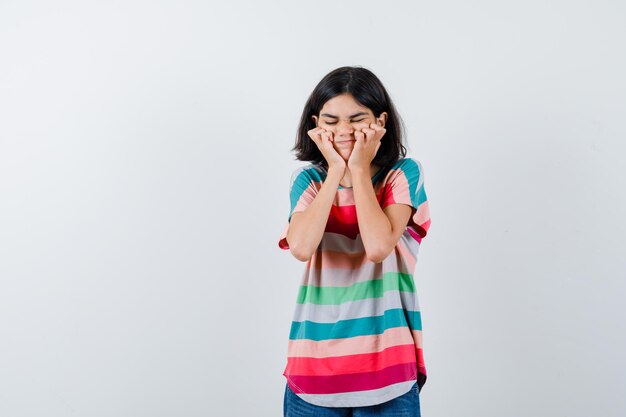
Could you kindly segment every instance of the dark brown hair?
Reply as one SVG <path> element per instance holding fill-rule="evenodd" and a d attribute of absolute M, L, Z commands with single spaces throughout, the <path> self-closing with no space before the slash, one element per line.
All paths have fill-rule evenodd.
<path fill-rule="evenodd" d="M 386 132 L 382 139 L 380 147 L 372 163 L 382 167 L 389 167 L 406 155 L 406 149 L 403 143 L 405 134 L 404 124 L 386 90 L 380 80 L 369 70 L 360 66 L 345 66 L 336 69 L 327 74 L 315 87 L 305 104 L 297 132 L 295 145 L 291 150 L 296 152 L 296 159 L 321 164 L 326 166 L 327 162 L 313 140 L 309 137 L 307 132 L 316 127 L 313 115 L 318 116 L 324 104 L 329 100 L 341 94 L 348 93 L 361 105 L 370 109 L 377 118 L 383 112 L 387 112 L 388 116 L 385 125 Z"/>

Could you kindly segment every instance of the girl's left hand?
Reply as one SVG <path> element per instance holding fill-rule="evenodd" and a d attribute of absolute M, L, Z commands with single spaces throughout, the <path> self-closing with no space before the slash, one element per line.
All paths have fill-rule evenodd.
<path fill-rule="evenodd" d="M 355 170 L 362 169 L 369 173 L 369 169 L 372 161 L 381 145 L 381 140 L 387 130 L 375 123 L 371 123 L 368 127 L 355 131 L 354 135 L 356 140 L 354 147 L 347 163 L 349 170 Z"/>

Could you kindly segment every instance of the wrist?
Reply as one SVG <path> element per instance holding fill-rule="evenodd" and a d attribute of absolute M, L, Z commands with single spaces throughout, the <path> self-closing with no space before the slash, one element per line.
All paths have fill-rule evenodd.
<path fill-rule="evenodd" d="M 332 173 L 334 174 L 343 176 L 345 172 L 346 167 L 345 166 L 333 165 L 329 165 L 328 169 L 328 173 L 330 174 Z"/>
<path fill-rule="evenodd" d="M 349 168 L 351 173 L 352 177 L 360 176 L 364 176 L 369 178 L 369 169 L 365 167 L 351 167 L 353 168 Z"/>
<path fill-rule="evenodd" d="M 327 180 L 336 180 L 338 184 L 339 182 L 343 177 L 345 174 L 345 168 L 333 166 L 332 166 L 328 168 Z"/>

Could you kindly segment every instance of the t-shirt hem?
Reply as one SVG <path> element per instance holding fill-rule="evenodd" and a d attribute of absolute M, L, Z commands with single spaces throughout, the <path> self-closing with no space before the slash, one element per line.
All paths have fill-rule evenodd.
<path fill-rule="evenodd" d="M 382 395 L 372 397 L 368 396 L 361 399 L 354 399 L 350 401 L 342 400 L 335 398 L 330 399 L 325 401 L 323 398 L 311 398 L 306 395 L 308 394 L 297 393 L 292 390 L 292 392 L 305 401 L 314 405 L 328 407 L 360 407 L 376 405 L 386 402 L 403 395 L 409 392 L 417 382 L 417 379 L 405 381 L 393 391 L 386 392 Z M 408 382 L 412 382 L 412 384 L 404 385 Z M 289 377 L 286 376 L 287 380 L 290 381 Z"/>

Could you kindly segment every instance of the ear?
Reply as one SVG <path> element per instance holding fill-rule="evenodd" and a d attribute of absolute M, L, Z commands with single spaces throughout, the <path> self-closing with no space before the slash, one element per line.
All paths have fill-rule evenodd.
<path fill-rule="evenodd" d="M 318 120 L 317 116 L 313 115 L 312 118 L 314 120 L 316 128 L 317 126 L 318 128 Z"/>
<path fill-rule="evenodd" d="M 388 115 L 386 112 L 382 112 L 379 116 L 376 121 L 376 123 L 382 127 L 384 127 L 386 123 Z"/>

